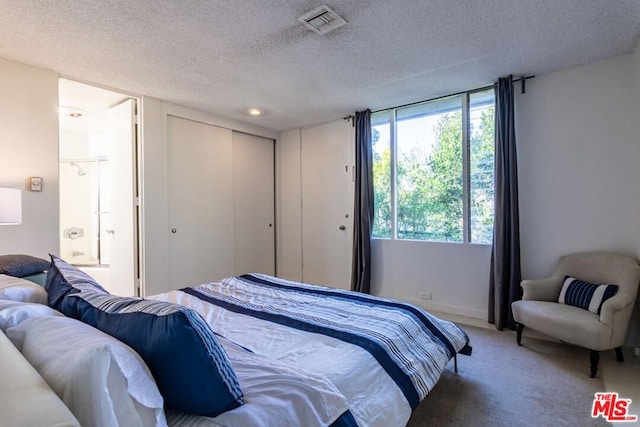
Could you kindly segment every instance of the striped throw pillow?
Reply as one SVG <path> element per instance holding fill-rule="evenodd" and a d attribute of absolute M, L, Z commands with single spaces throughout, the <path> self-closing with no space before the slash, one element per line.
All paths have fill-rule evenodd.
<path fill-rule="evenodd" d="M 618 285 L 604 284 L 594 284 L 580 280 L 566 275 L 559 297 L 558 302 L 564 304 L 578 307 L 599 315 L 603 304 L 605 301 L 615 295 L 618 289 Z"/>

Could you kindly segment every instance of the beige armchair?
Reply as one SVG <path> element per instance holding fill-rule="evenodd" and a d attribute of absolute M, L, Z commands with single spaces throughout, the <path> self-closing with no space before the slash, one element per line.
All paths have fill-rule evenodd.
<path fill-rule="evenodd" d="M 512 303 L 513 316 L 516 322 L 517 344 L 521 345 L 522 334 L 525 326 L 562 341 L 590 349 L 591 377 L 596 377 L 599 359 L 599 351 L 615 349 L 618 362 L 624 362 L 622 348 L 640 282 L 640 266 L 635 258 L 620 254 L 604 252 L 582 252 L 561 257 L 552 277 L 540 280 L 525 280 L 520 283 L 523 289 L 523 299 Z M 599 315 L 575 306 L 558 303 L 565 276 L 571 276 L 580 280 L 596 284 L 613 284 L 619 287 L 615 295 L 604 302 Z"/>

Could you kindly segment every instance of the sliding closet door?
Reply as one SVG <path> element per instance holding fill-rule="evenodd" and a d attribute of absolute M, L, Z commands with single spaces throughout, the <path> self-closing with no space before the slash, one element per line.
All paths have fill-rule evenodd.
<path fill-rule="evenodd" d="M 341 120 L 302 130 L 301 141 L 302 207 L 302 252 L 303 262 L 302 273 L 304 282 L 330 286 L 345 289 L 350 289 L 353 222 L 353 172 L 354 130 L 350 122 Z"/>
<path fill-rule="evenodd" d="M 233 131 L 232 139 L 233 163 L 234 247 L 234 270 L 236 275 L 253 272 L 275 275 L 274 176 L 274 140 L 255 136 Z"/>
<path fill-rule="evenodd" d="M 209 282 L 233 275 L 234 269 L 234 232 L 232 174 L 232 134 L 231 130 L 221 128 L 181 118 L 167 116 L 169 213 L 170 279 L 171 289 Z"/>

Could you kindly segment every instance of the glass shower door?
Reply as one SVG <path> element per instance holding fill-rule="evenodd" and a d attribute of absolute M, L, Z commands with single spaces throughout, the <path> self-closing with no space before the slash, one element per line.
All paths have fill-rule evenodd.
<path fill-rule="evenodd" d="M 107 162 L 103 160 L 93 159 L 89 160 L 60 160 L 60 208 L 61 242 L 61 257 L 75 265 L 96 266 L 108 263 L 104 256 L 107 252 L 102 238 L 107 214 L 104 210 L 106 203 L 100 177 L 104 175 Z"/>

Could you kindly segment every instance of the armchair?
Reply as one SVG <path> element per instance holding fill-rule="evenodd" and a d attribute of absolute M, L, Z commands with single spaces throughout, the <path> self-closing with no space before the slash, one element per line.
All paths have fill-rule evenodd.
<path fill-rule="evenodd" d="M 600 351 L 615 349 L 618 362 L 624 362 L 622 348 L 640 282 L 640 266 L 635 258 L 620 254 L 604 252 L 584 252 L 562 256 L 552 277 L 540 280 L 523 280 L 521 284 L 523 291 L 523 299 L 512 303 L 512 310 L 516 325 L 517 344 L 521 346 L 522 334 L 525 326 L 567 343 L 590 349 L 590 375 L 592 379 L 597 373 Z M 583 308 L 558 302 L 564 281 L 567 276 L 595 284 L 612 284 L 618 286 L 617 294 L 604 301 L 598 314 Z"/>

